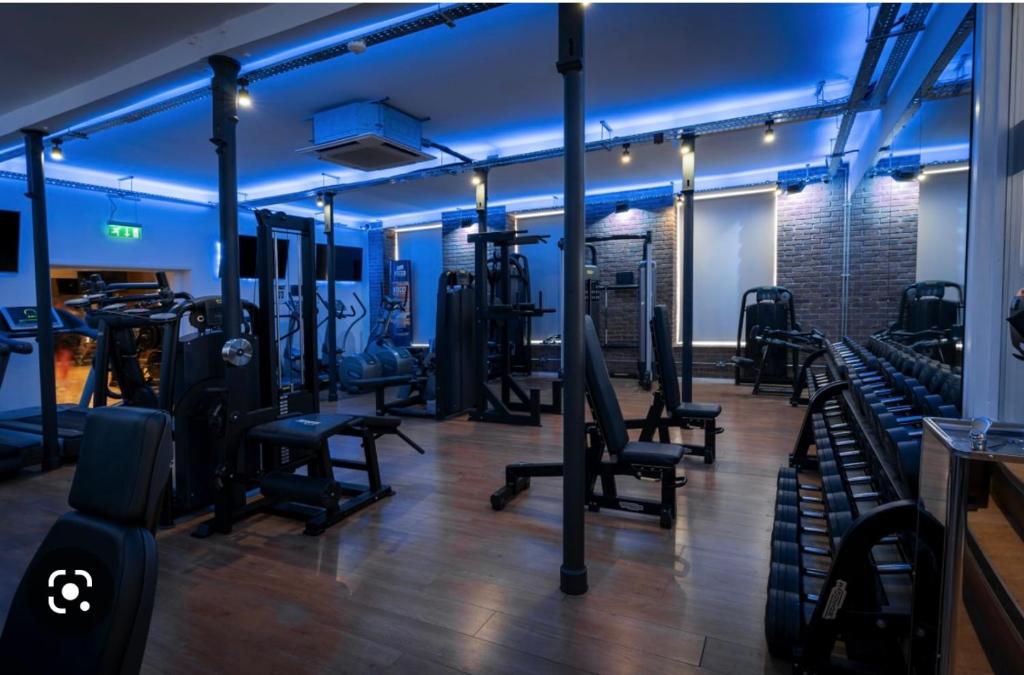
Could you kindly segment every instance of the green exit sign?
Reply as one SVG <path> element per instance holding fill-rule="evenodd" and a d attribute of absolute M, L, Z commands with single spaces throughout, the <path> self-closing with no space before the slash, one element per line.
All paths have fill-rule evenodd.
<path fill-rule="evenodd" d="M 136 240 L 141 239 L 142 229 L 140 225 L 136 224 L 112 222 L 108 222 L 107 227 L 107 234 L 109 238 L 120 239 L 129 239 Z"/>

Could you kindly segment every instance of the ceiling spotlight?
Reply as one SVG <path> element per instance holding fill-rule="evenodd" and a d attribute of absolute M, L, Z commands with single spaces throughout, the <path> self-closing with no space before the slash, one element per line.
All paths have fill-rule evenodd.
<path fill-rule="evenodd" d="M 628 164 L 631 162 L 630 149 L 630 144 L 626 143 L 622 145 L 623 149 L 621 160 L 621 164 Z"/>
<path fill-rule="evenodd" d="M 64 159 L 64 154 L 62 148 L 62 139 L 54 139 L 51 144 L 50 153 L 50 158 L 57 161 L 60 161 Z"/>
<path fill-rule="evenodd" d="M 325 201 L 323 193 L 318 193 L 316 196 L 316 206 L 319 208 L 323 208 L 325 204 Z"/>
<path fill-rule="evenodd" d="M 364 53 L 367 49 L 367 45 L 365 41 L 360 39 L 356 39 L 358 40 L 353 40 L 347 43 L 346 46 L 349 51 L 355 54 L 360 54 Z"/>
<path fill-rule="evenodd" d="M 478 186 L 482 183 L 482 179 L 480 175 L 476 173 L 474 173 L 470 181 L 473 186 Z"/>
<path fill-rule="evenodd" d="M 682 141 L 680 145 L 680 154 L 683 155 L 689 154 L 692 150 L 692 147 L 688 141 Z"/>
<path fill-rule="evenodd" d="M 238 79 L 239 88 L 237 94 L 237 99 L 236 99 L 238 107 L 245 108 L 250 108 L 252 105 L 252 99 L 248 87 L 249 82 L 248 79 L 243 77 Z"/>
<path fill-rule="evenodd" d="M 785 190 L 787 194 L 797 194 L 803 191 L 806 185 L 806 181 L 797 181 L 787 185 Z"/>
<path fill-rule="evenodd" d="M 927 179 L 927 175 L 922 167 L 918 172 L 916 177 L 917 181 L 922 182 L 926 180 Z"/>
<path fill-rule="evenodd" d="M 784 195 L 786 191 L 785 188 L 782 183 L 777 183 L 776 190 L 776 195 L 780 197 Z"/>
<path fill-rule="evenodd" d="M 676 204 L 682 204 L 685 202 L 685 198 L 682 192 L 679 192 L 675 194 L 675 200 Z"/>
<path fill-rule="evenodd" d="M 768 120 L 765 124 L 764 137 L 764 143 L 773 143 L 775 139 L 774 123 L 772 120 Z"/>

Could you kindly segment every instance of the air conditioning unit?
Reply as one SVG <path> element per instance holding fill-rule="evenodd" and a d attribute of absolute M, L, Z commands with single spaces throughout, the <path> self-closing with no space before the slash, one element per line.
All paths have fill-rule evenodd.
<path fill-rule="evenodd" d="M 422 133 L 420 120 L 382 102 L 355 102 L 313 115 L 313 145 L 299 150 L 302 152 L 313 152 L 322 160 L 364 171 L 374 171 L 418 163 L 436 158 L 422 152 Z"/>

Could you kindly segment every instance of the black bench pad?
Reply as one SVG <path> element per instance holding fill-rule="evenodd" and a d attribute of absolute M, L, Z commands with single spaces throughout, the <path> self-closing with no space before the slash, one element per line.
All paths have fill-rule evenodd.
<path fill-rule="evenodd" d="M 248 440 L 292 447 L 302 447 L 313 448 L 318 447 L 330 437 L 338 434 L 345 433 L 362 419 L 358 416 L 334 414 L 307 414 L 293 417 L 287 417 L 252 427 L 247 434 Z"/>
<path fill-rule="evenodd" d="M 666 443 L 635 441 L 629 441 L 620 454 L 620 461 L 632 464 L 665 467 L 673 467 L 679 464 L 686 453 L 686 448 L 681 445 Z"/>
<path fill-rule="evenodd" d="M 672 412 L 673 416 L 682 418 L 695 419 L 716 419 L 721 412 L 721 406 L 717 404 L 697 403 L 682 403 Z"/>

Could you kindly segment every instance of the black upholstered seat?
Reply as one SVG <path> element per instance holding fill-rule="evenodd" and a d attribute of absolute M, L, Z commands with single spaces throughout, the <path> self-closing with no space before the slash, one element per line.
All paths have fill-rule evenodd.
<path fill-rule="evenodd" d="M 318 447 L 330 437 L 339 433 L 360 419 L 356 416 L 333 414 L 307 414 L 302 416 L 286 417 L 253 427 L 247 434 L 249 440 L 287 446 L 313 448 Z"/>
<path fill-rule="evenodd" d="M 685 447 L 676 444 L 633 441 L 629 439 L 627 424 L 624 418 L 607 369 L 597 333 L 591 318 L 586 316 L 585 321 L 586 384 L 595 415 L 604 437 L 608 452 L 622 462 L 666 467 L 678 465 L 685 453 Z"/>
<path fill-rule="evenodd" d="M 679 389 L 679 378 L 674 359 L 666 307 L 658 304 L 654 309 L 654 317 L 652 321 L 652 335 L 660 377 L 660 382 L 667 411 L 673 416 L 691 419 L 715 419 L 721 412 L 721 406 L 717 404 L 682 402 Z"/>
<path fill-rule="evenodd" d="M 630 441 L 620 453 L 620 460 L 632 464 L 662 467 L 671 467 L 679 464 L 685 453 L 685 448 L 680 445 L 668 443 L 635 441 Z"/>
<path fill-rule="evenodd" d="M 716 419 L 721 413 L 722 407 L 718 404 L 696 403 L 681 403 L 672 410 L 672 414 L 677 417 L 692 419 Z"/>
<path fill-rule="evenodd" d="M 148 526 L 154 522 L 162 491 L 168 480 L 171 459 L 170 420 L 165 412 L 147 409 L 121 407 L 98 409 L 89 415 L 68 502 L 75 510 L 60 517 L 40 545 L 16 591 L 0 640 L 0 662 L 5 673 L 134 673 L 140 669 L 153 606 L 157 573 L 156 542 Z M 76 586 L 74 593 L 65 589 L 73 582 Z"/>

